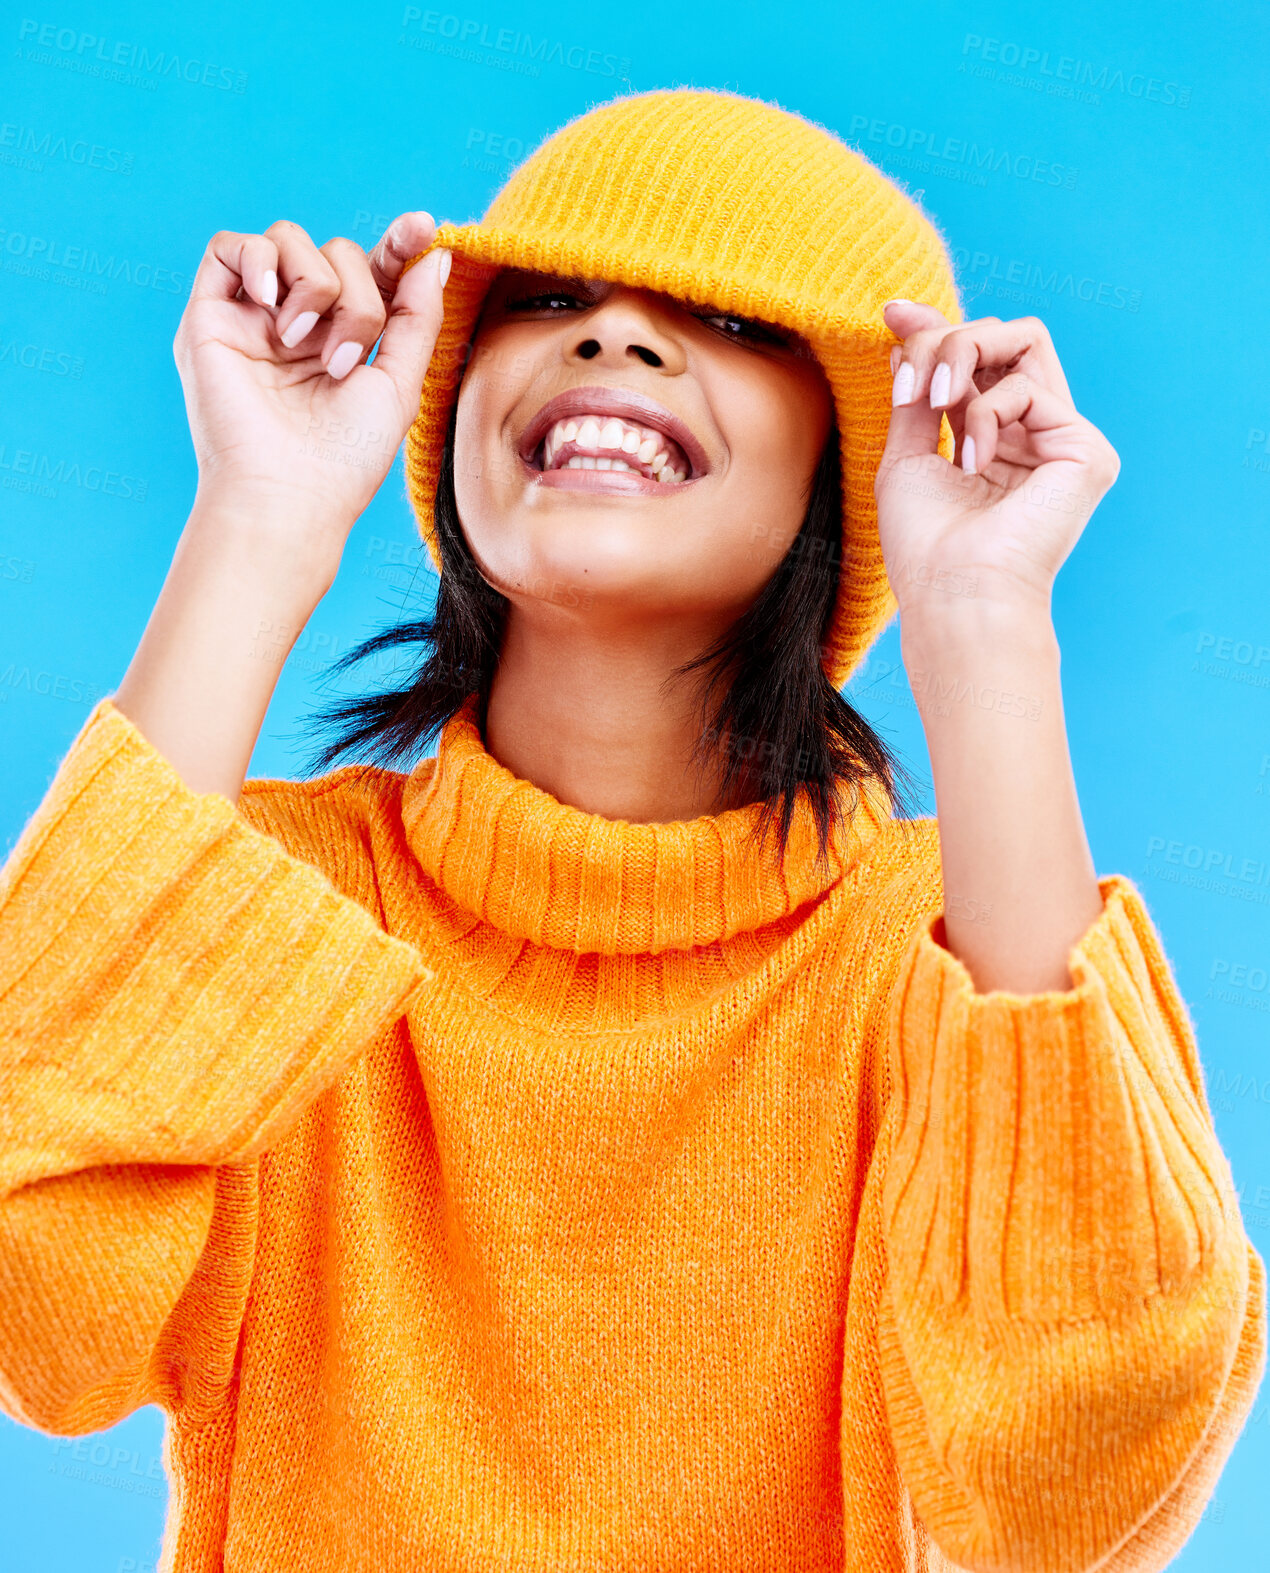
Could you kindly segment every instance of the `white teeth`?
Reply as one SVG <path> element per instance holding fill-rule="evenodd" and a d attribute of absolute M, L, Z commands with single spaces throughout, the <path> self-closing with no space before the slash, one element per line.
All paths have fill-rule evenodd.
<path fill-rule="evenodd" d="M 645 431 L 616 417 L 585 416 L 558 420 L 545 436 L 542 451 L 542 468 L 599 469 L 618 469 L 631 473 L 649 473 L 660 483 L 681 483 L 690 472 L 690 466 L 680 471 L 670 463 L 670 449 L 664 446 L 665 438 Z M 574 454 L 560 466 L 555 462 L 562 448 L 568 442 L 587 448 L 604 448 L 630 457 L 629 463 L 623 458 L 602 457 L 592 454 Z"/>
<path fill-rule="evenodd" d="M 569 458 L 561 468 L 574 469 L 591 469 L 620 471 L 638 474 L 639 471 L 620 459 L 593 458 L 588 456 L 574 455 Z M 682 472 L 672 472 L 667 469 L 660 478 L 663 482 L 683 479 Z"/>

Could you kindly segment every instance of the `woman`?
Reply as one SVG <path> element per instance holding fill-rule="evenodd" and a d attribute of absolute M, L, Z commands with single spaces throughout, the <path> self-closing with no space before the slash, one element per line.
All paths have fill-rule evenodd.
<path fill-rule="evenodd" d="M 75 1436 L 160 1403 L 173 1488 L 164 1568 L 449 1569 L 1160 1568 L 1190 1534 L 1250 1407 L 1264 1356 L 1264 1283 L 1212 1125 L 1191 1025 L 1151 919 L 1130 880 L 1093 874 L 1068 760 L 1049 601 L 1053 578 L 1119 465 L 1105 438 L 1077 413 L 1049 338 L 1036 320 L 962 322 L 943 240 L 902 191 L 821 127 L 738 95 L 684 89 L 618 98 L 562 128 L 515 173 L 478 226 L 403 214 L 371 254 L 284 224 L 211 242 L 175 343 L 199 461 L 198 496 L 153 618 L 117 694 L 97 706 L 8 863 L 1 909 L 3 1407 L 23 1424 Z M 349 740 L 409 755 L 442 722 L 438 755 L 404 773 L 364 764 L 298 783 L 242 780 L 276 677 L 405 435 L 411 500 L 442 575 L 431 650 L 411 688 L 340 712 Z M 896 817 L 887 751 L 836 692 L 897 607 L 934 770 L 939 820 Z"/>

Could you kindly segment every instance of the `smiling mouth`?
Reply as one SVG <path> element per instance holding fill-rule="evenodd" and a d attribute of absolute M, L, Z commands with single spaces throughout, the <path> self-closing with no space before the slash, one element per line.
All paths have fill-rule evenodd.
<path fill-rule="evenodd" d="M 565 390 L 542 406 L 526 427 L 517 445 L 522 463 L 538 484 L 570 490 L 663 495 L 695 483 L 709 471 L 710 463 L 704 447 L 684 421 L 648 397 L 633 390 L 598 384 Z"/>
<path fill-rule="evenodd" d="M 555 421 L 533 453 L 533 467 L 545 474 L 566 470 L 603 471 L 633 474 L 662 485 L 683 484 L 693 469 L 681 446 L 664 432 L 612 416 L 586 415 L 568 417 Z"/>

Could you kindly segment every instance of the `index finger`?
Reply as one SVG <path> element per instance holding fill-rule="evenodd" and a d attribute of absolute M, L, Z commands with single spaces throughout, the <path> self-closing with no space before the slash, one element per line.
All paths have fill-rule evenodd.
<path fill-rule="evenodd" d="M 1012 370 L 1021 370 L 1071 404 L 1071 393 L 1047 327 L 1035 316 L 1004 320 L 990 318 L 974 320 L 950 329 L 938 348 L 939 359 L 950 366 L 951 379 L 948 403 L 984 390 L 975 375 L 981 370 L 992 375 L 986 381 L 990 387 Z"/>
<path fill-rule="evenodd" d="M 372 275 L 386 302 L 391 303 L 406 264 L 430 247 L 436 232 L 436 223 L 428 212 L 421 210 L 400 214 L 387 228 L 380 240 L 368 255 Z"/>
<path fill-rule="evenodd" d="M 930 303 L 897 299 L 886 303 L 883 309 L 883 321 L 902 340 L 919 330 L 938 326 L 953 327 L 952 323 L 939 308 Z"/>
<path fill-rule="evenodd" d="M 1024 317 L 1004 320 L 991 316 L 951 324 L 939 309 L 925 304 L 901 311 L 898 305 L 887 311 L 888 324 L 905 342 L 892 348 L 892 363 L 897 372 L 906 361 L 912 374 L 897 391 L 897 402 L 904 404 L 927 395 L 937 364 L 949 368 L 942 390 L 936 389 L 932 405 L 952 411 L 963 399 L 987 390 L 1011 370 L 1021 370 L 1071 403 L 1071 393 L 1047 327 L 1038 317 Z"/>

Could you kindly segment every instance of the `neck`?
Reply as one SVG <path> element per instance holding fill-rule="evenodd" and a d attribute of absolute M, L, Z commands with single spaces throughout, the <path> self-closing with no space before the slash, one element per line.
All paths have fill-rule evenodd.
<path fill-rule="evenodd" d="M 723 759 L 715 747 L 699 767 L 691 758 L 702 727 L 701 700 L 707 673 L 699 669 L 667 683 L 675 666 L 703 651 L 722 631 L 722 627 L 635 623 L 624 629 L 587 627 L 582 619 L 553 619 L 549 628 L 528 620 L 512 605 L 491 689 L 483 736 L 486 749 L 504 767 L 570 806 L 612 819 L 641 823 L 687 820 L 744 806 L 759 796 L 748 778 L 723 796 Z"/>

